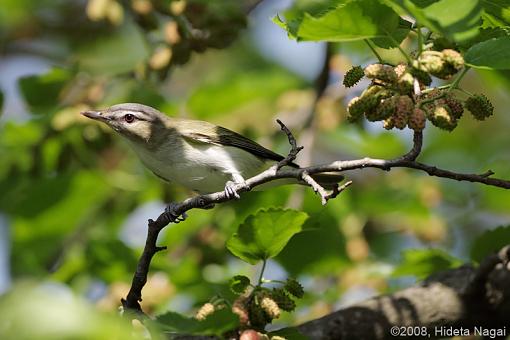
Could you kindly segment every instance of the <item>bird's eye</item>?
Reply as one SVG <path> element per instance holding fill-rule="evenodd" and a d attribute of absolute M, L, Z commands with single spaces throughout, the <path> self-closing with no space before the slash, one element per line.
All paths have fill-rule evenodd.
<path fill-rule="evenodd" d="M 124 119 L 127 123 L 131 123 L 135 120 L 135 116 L 132 114 L 126 114 L 124 117 Z"/>

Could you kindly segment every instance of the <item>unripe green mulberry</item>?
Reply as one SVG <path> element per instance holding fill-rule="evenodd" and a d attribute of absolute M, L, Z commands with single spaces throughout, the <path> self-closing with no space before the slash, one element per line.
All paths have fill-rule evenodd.
<path fill-rule="evenodd" d="M 249 305 L 248 309 L 250 318 L 250 324 L 255 328 L 259 329 L 263 329 L 268 322 L 269 324 L 272 320 L 267 313 L 263 310 L 259 304 L 255 303 L 255 299 L 253 299 L 253 300 Z"/>
<path fill-rule="evenodd" d="M 419 69 L 415 68 L 411 68 L 410 73 L 416 78 L 417 78 L 419 82 L 423 85 L 428 86 L 431 84 L 432 80 L 432 79 L 428 73 Z"/>
<path fill-rule="evenodd" d="M 462 55 L 458 52 L 452 49 L 444 49 L 442 52 L 444 61 L 448 64 L 450 65 L 457 71 L 461 70 L 464 66 L 464 59 Z"/>
<path fill-rule="evenodd" d="M 457 126 L 457 120 L 453 116 L 448 106 L 436 106 L 433 111 L 427 111 L 429 120 L 436 126 L 444 130 L 451 131 Z"/>
<path fill-rule="evenodd" d="M 448 94 L 445 98 L 445 104 L 449 107 L 454 118 L 459 119 L 461 118 L 464 111 L 464 108 L 462 102 L 453 97 L 449 95 Z"/>
<path fill-rule="evenodd" d="M 391 116 L 395 114 L 396 111 L 397 101 L 398 96 L 392 96 L 392 97 L 385 99 L 382 100 L 370 118 L 368 114 L 367 115 L 367 119 L 371 121 L 378 121 L 386 119 Z"/>
<path fill-rule="evenodd" d="M 493 106 L 489 100 L 485 95 L 481 94 L 477 94 L 469 97 L 465 102 L 465 106 L 477 120 L 483 120 L 492 115 L 494 110 Z"/>
<path fill-rule="evenodd" d="M 285 283 L 284 288 L 284 289 L 292 295 L 297 298 L 302 298 L 304 294 L 304 290 L 302 286 L 297 280 L 292 278 L 288 278 Z"/>
<path fill-rule="evenodd" d="M 364 107 L 363 106 L 361 101 L 360 103 L 360 97 L 354 97 L 348 104 L 347 108 L 348 114 L 348 118 L 347 116 L 348 121 L 353 122 L 363 115 L 364 111 Z"/>
<path fill-rule="evenodd" d="M 414 87 L 414 78 L 412 74 L 408 72 L 405 72 L 402 76 L 398 78 L 397 84 L 397 88 L 400 93 L 403 94 L 409 94 L 413 93 Z"/>
<path fill-rule="evenodd" d="M 372 111 L 376 107 L 379 102 L 381 95 L 385 95 L 386 92 L 383 87 L 378 85 L 374 85 L 369 87 L 363 92 L 359 98 L 356 97 L 351 100 L 348 105 L 348 121 L 354 121 L 360 117 L 363 113 Z M 385 91 L 385 92 L 381 93 L 381 91 Z"/>
<path fill-rule="evenodd" d="M 378 64 L 373 64 L 366 67 L 364 71 L 365 77 L 372 79 L 377 79 L 389 83 L 395 83 L 397 79 L 397 75 L 393 67 L 388 65 Z"/>
<path fill-rule="evenodd" d="M 424 129 L 425 127 L 426 121 L 426 117 L 425 112 L 421 109 L 417 107 L 415 107 L 413 111 L 413 112 L 409 118 L 408 123 L 409 128 L 410 128 L 415 131 L 420 131 Z"/>
<path fill-rule="evenodd" d="M 343 85 L 346 87 L 352 87 L 362 79 L 364 75 L 364 71 L 362 67 L 360 66 L 354 66 L 356 67 L 352 67 L 344 76 Z"/>
<path fill-rule="evenodd" d="M 260 302 L 260 307 L 266 312 L 267 316 L 272 319 L 276 319 L 280 317 L 280 313 L 281 313 L 280 309 L 278 305 L 272 298 L 268 296 L 263 296 Z"/>
<path fill-rule="evenodd" d="M 274 288 L 271 292 L 270 294 L 272 298 L 278 305 L 282 310 L 289 312 L 293 311 L 295 309 L 296 305 L 295 303 L 283 289 L 279 288 Z"/>

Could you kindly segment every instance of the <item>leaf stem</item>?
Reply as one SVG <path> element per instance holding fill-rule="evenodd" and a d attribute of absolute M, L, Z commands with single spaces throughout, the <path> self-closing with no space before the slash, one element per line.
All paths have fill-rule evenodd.
<path fill-rule="evenodd" d="M 457 77 L 454 81 L 455 82 L 451 83 L 450 87 L 447 92 L 451 92 L 452 90 L 459 89 L 459 86 L 458 86 L 460 82 L 467 72 L 469 71 L 470 67 L 466 66 L 462 71 Z"/>
<path fill-rule="evenodd" d="M 263 280 L 263 275 L 266 267 L 267 261 L 267 259 L 264 259 L 262 265 L 261 271 L 259 277 L 257 286 L 260 286 L 262 284 Z"/>
<path fill-rule="evenodd" d="M 387 38 L 391 40 L 392 42 L 399 50 L 405 58 L 408 64 L 412 64 L 412 61 L 410 57 L 407 53 L 393 37 L 390 33 L 386 31 Z"/>
<path fill-rule="evenodd" d="M 380 63 L 383 64 L 385 63 L 380 55 L 372 45 L 370 41 L 368 39 L 364 39 L 365 42 L 377 58 Z"/>
<path fill-rule="evenodd" d="M 423 37 L 421 29 L 421 25 L 417 25 L 418 44 L 418 56 L 420 56 L 422 54 L 423 50 Z"/>

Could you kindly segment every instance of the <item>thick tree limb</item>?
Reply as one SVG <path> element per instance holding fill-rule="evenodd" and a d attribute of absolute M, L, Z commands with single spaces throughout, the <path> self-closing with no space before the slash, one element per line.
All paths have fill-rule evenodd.
<path fill-rule="evenodd" d="M 365 339 L 427 338 L 450 337 L 446 332 L 453 330 L 464 330 L 473 336 L 475 328 L 489 330 L 505 330 L 507 336 L 510 331 L 510 290 L 509 245 L 497 255 L 490 256 L 477 268 L 467 265 L 434 275 L 417 285 L 391 294 L 373 298 L 298 326 L 299 331 L 311 339 L 331 340 L 354 339 Z M 418 330 L 421 336 L 405 335 L 409 330 L 414 331 Z"/>

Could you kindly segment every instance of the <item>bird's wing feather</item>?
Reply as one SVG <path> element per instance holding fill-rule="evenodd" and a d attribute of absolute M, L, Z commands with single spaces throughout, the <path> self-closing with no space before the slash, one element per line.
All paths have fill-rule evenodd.
<path fill-rule="evenodd" d="M 276 161 L 281 161 L 284 157 L 239 134 L 228 129 L 201 121 L 200 132 L 195 128 L 188 125 L 183 129 L 179 129 L 182 136 L 192 141 L 227 146 L 231 146 L 240 148 L 258 157 L 265 159 L 270 159 Z"/>

